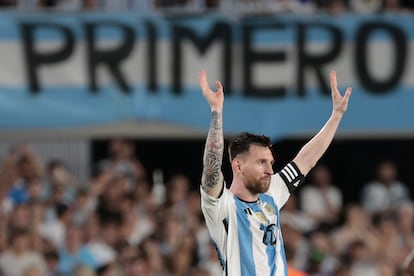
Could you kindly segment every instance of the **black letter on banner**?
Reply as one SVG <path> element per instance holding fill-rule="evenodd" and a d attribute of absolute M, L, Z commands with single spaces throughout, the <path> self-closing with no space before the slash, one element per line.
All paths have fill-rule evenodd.
<path fill-rule="evenodd" d="M 253 84 L 252 77 L 252 69 L 253 65 L 257 62 L 282 62 L 286 60 L 286 53 L 279 51 L 271 51 L 262 52 L 254 51 L 252 43 L 252 38 L 255 32 L 267 29 L 280 29 L 285 28 L 285 25 L 280 23 L 272 23 L 268 24 L 252 25 L 247 25 L 243 26 L 243 50 L 244 64 L 243 69 L 244 93 L 246 96 L 269 97 L 280 97 L 286 95 L 286 87 L 282 86 L 270 87 L 258 87 Z"/>
<path fill-rule="evenodd" d="M 126 59 L 130 54 L 134 46 L 135 31 L 131 27 L 121 23 L 115 22 L 94 22 L 94 23 L 85 23 L 86 34 L 88 49 L 88 71 L 90 82 L 90 87 L 91 91 L 96 92 L 98 89 L 96 74 L 96 68 L 100 63 L 106 64 L 123 92 L 127 93 L 131 90 L 129 86 L 121 72 L 119 67 L 122 60 Z M 114 27 L 120 30 L 124 33 L 124 39 L 118 48 L 109 50 L 98 50 L 96 46 L 97 42 L 97 38 L 96 33 L 99 28 L 104 26 Z"/>
<path fill-rule="evenodd" d="M 363 87 L 374 93 L 383 93 L 387 92 L 396 86 L 399 82 L 403 74 L 406 63 L 407 45 L 407 41 L 402 30 L 401 30 L 395 26 L 385 23 L 375 22 L 377 23 L 366 23 L 361 25 L 357 34 L 357 43 L 355 60 L 357 75 Z M 395 60 L 394 64 L 385 64 L 383 65 L 389 67 L 393 66 L 393 70 L 389 78 L 374 79 L 374 78 L 369 72 L 367 59 L 369 36 L 373 33 L 379 31 L 388 32 L 394 44 L 394 52 Z"/>
<path fill-rule="evenodd" d="M 147 61 L 148 67 L 147 71 L 148 85 L 148 90 L 152 92 L 156 91 L 158 89 L 157 80 L 157 57 L 156 52 L 157 54 L 156 47 L 157 47 L 156 42 L 156 28 L 153 23 L 152 23 L 148 21 L 145 25 L 146 25 L 148 35 L 147 40 L 147 51 L 148 49 L 147 57 Z"/>
<path fill-rule="evenodd" d="M 338 56 L 341 51 L 343 42 L 343 37 L 340 29 L 335 26 L 322 23 L 300 23 L 298 26 L 298 96 L 305 96 L 305 71 L 307 67 L 313 67 L 317 77 L 323 94 L 330 95 L 330 88 L 325 79 L 322 72 L 322 67 L 323 65 L 332 61 Z M 330 50 L 322 54 L 318 54 L 306 52 L 306 32 L 312 28 L 319 28 L 328 31 L 332 36 L 332 41 Z"/>
<path fill-rule="evenodd" d="M 182 92 L 182 53 L 181 42 L 186 38 L 194 42 L 195 46 L 203 55 L 213 42 L 215 39 L 219 39 L 223 41 L 223 62 L 222 67 L 224 71 L 223 85 L 227 95 L 231 94 L 231 66 L 232 62 L 231 51 L 231 45 L 232 35 L 231 30 L 228 24 L 223 22 L 217 22 L 205 38 L 201 38 L 197 35 L 196 30 L 194 30 L 189 27 L 174 25 L 172 31 L 173 36 L 172 63 L 172 71 L 173 77 L 172 90 L 177 94 Z"/>
<path fill-rule="evenodd" d="M 69 57 L 72 53 L 74 48 L 74 36 L 70 29 L 66 26 L 54 23 L 44 23 L 34 22 L 32 23 L 23 23 L 20 25 L 23 38 L 24 51 L 27 67 L 27 74 L 29 82 L 29 88 L 32 93 L 37 93 L 41 90 L 41 86 L 39 82 L 38 74 L 37 70 L 42 64 L 55 63 L 62 61 Z M 46 52 L 42 53 L 35 50 L 35 31 L 40 28 L 49 29 L 53 29 L 63 34 L 64 41 L 62 48 L 52 52 Z"/>

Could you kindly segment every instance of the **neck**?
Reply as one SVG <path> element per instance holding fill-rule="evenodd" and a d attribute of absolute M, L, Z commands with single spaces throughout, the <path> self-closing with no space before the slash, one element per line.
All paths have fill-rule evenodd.
<path fill-rule="evenodd" d="M 230 190 L 235 196 L 244 201 L 251 202 L 257 201 L 259 196 L 259 194 L 253 194 L 248 190 L 246 189 L 242 183 L 237 183 L 233 181 L 232 186 L 231 184 Z"/>

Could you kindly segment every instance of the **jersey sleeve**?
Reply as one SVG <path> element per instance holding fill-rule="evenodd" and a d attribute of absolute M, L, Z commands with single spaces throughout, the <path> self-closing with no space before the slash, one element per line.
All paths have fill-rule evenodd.
<path fill-rule="evenodd" d="M 226 203 L 229 203 L 231 194 L 224 184 L 223 190 L 221 194 L 218 198 L 213 197 L 208 194 L 200 187 L 201 199 L 201 208 L 207 223 L 212 224 L 220 223 L 220 222 L 229 215 L 227 213 L 228 209 Z"/>

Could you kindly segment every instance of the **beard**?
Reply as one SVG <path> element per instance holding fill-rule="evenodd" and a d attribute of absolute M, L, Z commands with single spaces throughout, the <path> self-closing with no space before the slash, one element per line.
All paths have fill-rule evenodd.
<path fill-rule="evenodd" d="M 250 181 L 245 184 L 246 189 L 250 191 L 251 194 L 258 194 L 267 192 L 269 188 L 271 180 L 271 177 L 269 176 L 265 176 L 267 177 L 263 177 L 260 179 L 259 180 L 250 182 Z"/>

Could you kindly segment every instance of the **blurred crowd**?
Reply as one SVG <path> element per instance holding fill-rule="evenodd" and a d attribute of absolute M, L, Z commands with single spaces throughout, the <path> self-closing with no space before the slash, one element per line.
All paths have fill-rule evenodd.
<path fill-rule="evenodd" d="M 305 13 L 319 12 L 327 12 L 335 14 L 343 12 L 373 13 L 388 12 L 411 12 L 414 8 L 414 1 L 410 0 L 0 0 L 0 6 L 25 10 L 58 10 L 63 11 L 102 10 L 112 11 L 121 10 L 150 11 L 173 10 L 181 12 L 190 11 L 188 12 L 224 11 L 269 14 L 280 12 Z"/>
<path fill-rule="evenodd" d="M 114 139 L 110 142 L 108 158 L 95 163 L 96 171 L 88 183 L 80 183 L 67 167 L 64 160 L 56 159 L 43 164 L 38 157 L 28 145 L 22 145 L 9 149 L 2 159 L 0 171 L 0 269 L 4 276 L 101 275 L 133 276 L 148 275 L 219 275 L 220 267 L 215 251 L 202 220 L 198 187 L 185 175 L 178 173 L 174 175 L 165 184 L 161 172 L 150 175 L 135 155 L 134 144 L 122 139 Z"/>
<path fill-rule="evenodd" d="M 9 148 L 1 157 L 0 181 L 0 274 L 8 276 L 87 276 L 92 275 L 119 276 L 197 275 L 214 276 L 223 275 L 216 251 L 210 240 L 200 209 L 199 183 L 191 183 L 190 177 L 178 172 L 165 180 L 161 171 L 149 172 L 139 158 L 133 142 L 117 138 L 110 140 L 107 157 L 94 163 L 95 170 L 88 183 L 80 183 L 67 166 L 64 159 L 54 159 L 43 163 L 30 146 L 25 144 Z M 414 206 L 408 185 L 398 180 L 398 169 L 392 161 L 384 160 L 378 164 L 376 177 L 372 182 L 361 184 L 360 201 L 349 203 L 343 203 L 342 187 L 333 184 L 330 168 L 321 163 L 313 169 L 302 188 L 293 194 L 281 212 L 281 222 L 289 268 L 289 275 L 332 276 L 340 275 L 361 276 L 414 275 Z"/>
<path fill-rule="evenodd" d="M 308 182 L 296 194 L 291 197 L 281 213 L 281 219 L 286 249 L 286 255 L 292 270 L 298 270 L 307 273 L 291 275 L 350 275 L 354 276 L 365 275 L 391 276 L 396 275 L 414 275 L 414 206 L 409 187 L 398 179 L 398 167 L 390 160 L 382 160 L 377 163 L 375 173 L 376 177 L 367 183 L 361 183 L 360 194 L 357 195 L 358 201 L 343 203 L 343 191 L 346 187 L 339 187 L 333 184 L 331 172 L 328 166 L 320 164 L 313 169 L 308 177 Z"/>

